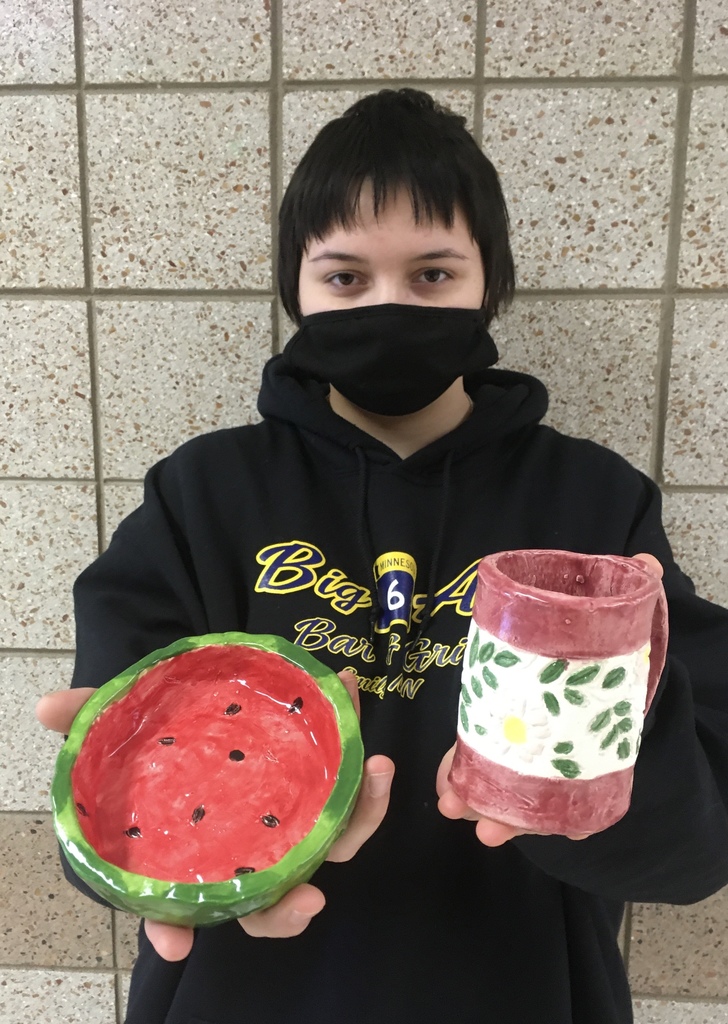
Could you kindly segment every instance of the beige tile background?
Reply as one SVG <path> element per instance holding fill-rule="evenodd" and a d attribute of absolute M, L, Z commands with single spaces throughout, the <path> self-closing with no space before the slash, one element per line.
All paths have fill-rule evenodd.
<path fill-rule="evenodd" d="M 541 375 L 551 389 L 549 423 L 615 448 L 663 485 L 666 523 L 679 559 L 703 596 L 728 604 L 728 195 L 728 6 L 725 0 L 598 0 L 491 0 L 388 0 L 251 0 L 243 5 L 226 0 L 83 0 L 15 0 L 0 9 L 0 559 L 0 1023 L 48 1020 L 102 1024 L 121 1020 L 136 943 L 136 921 L 82 899 L 62 878 L 48 811 L 48 787 L 59 742 L 36 726 L 31 710 L 39 694 L 68 684 L 74 650 L 70 584 L 141 497 L 141 476 L 151 463 L 194 433 L 253 419 L 261 366 L 291 329 L 273 295 L 276 211 L 290 171 L 317 130 L 364 92 L 393 84 L 419 84 L 463 115 L 501 172 L 511 212 L 520 291 L 512 309 L 495 328 L 504 366 Z M 634 990 L 636 1024 L 728 1024 L 728 897 L 723 892 L 693 907 L 634 905 L 625 928 L 625 950 Z"/>

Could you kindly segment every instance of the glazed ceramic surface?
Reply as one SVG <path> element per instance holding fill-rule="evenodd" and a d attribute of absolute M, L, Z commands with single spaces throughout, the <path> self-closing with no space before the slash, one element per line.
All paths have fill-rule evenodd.
<path fill-rule="evenodd" d="M 597 831 L 619 820 L 629 807 L 634 767 L 644 719 L 664 664 L 667 638 L 667 609 L 660 581 L 634 559 L 544 550 L 502 552 L 484 559 L 480 566 L 474 610 L 463 667 L 457 746 L 450 778 L 455 791 L 480 814 L 536 832 L 574 834 Z"/>
<path fill-rule="evenodd" d="M 153 654 L 98 690 L 80 712 L 59 757 L 52 792 L 55 830 L 73 869 L 113 905 L 162 921 L 190 925 L 211 924 L 269 906 L 318 867 L 345 824 L 360 786 L 363 755 L 358 723 L 351 701 L 338 677 L 305 652 L 280 638 L 231 633 L 185 639 Z"/>

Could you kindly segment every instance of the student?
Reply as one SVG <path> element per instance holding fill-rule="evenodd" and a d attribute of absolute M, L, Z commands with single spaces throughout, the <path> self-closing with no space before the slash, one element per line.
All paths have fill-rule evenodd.
<path fill-rule="evenodd" d="M 368 777 L 349 832 L 314 878 L 268 911 L 195 933 L 152 923 L 140 930 L 127 1022 L 137 1024 L 629 1024 L 632 1005 L 617 940 L 625 900 L 689 903 L 708 897 L 728 881 L 728 612 L 699 598 L 674 561 L 662 527 L 658 487 L 616 454 L 589 441 L 568 438 L 540 423 L 548 405 L 545 386 L 528 375 L 492 369 L 498 354 L 486 327 L 512 296 L 514 280 L 506 209 L 496 173 L 457 117 L 414 89 L 368 95 L 320 132 L 291 179 L 280 213 L 279 282 L 283 304 L 302 329 L 265 367 L 259 402 L 263 423 L 206 434 L 185 444 L 147 473 L 143 505 L 119 526 L 107 551 L 80 576 L 75 589 L 78 636 L 74 691 L 43 698 L 41 720 L 63 730 L 88 692 L 151 651 L 184 636 L 231 630 L 279 634 L 301 645 L 358 685 Z M 619 823 L 587 838 L 529 835 L 472 814 L 446 785 L 455 734 L 462 657 L 479 559 L 494 551 L 530 546 L 638 556 L 663 575 L 671 613 L 668 663 L 645 725 L 630 809 Z"/>

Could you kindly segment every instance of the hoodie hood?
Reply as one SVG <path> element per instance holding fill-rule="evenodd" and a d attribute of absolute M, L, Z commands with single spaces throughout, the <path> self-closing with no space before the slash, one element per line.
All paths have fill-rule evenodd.
<path fill-rule="evenodd" d="M 328 385 L 298 375 L 284 363 L 281 355 L 270 358 L 265 367 L 257 407 L 262 417 L 288 423 L 316 438 L 343 470 L 353 468 L 352 455 L 361 450 L 373 464 L 401 463 L 403 470 L 419 473 L 441 471 L 447 458 L 456 463 L 478 449 L 489 448 L 493 450 L 514 442 L 522 433 L 538 425 L 548 407 L 548 396 L 545 386 L 537 379 L 526 374 L 497 369 L 488 369 L 464 379 L 464 385 L 474 404 L 472 414 L 455 429 L 403 460 L 386 445 L 336 414 L 327 401 Z"/>

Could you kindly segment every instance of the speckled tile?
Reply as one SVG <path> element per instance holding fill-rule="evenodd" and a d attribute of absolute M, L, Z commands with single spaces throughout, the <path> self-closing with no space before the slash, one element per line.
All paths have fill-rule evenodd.
<path fill-rule="evenodd" d="M 246 4 L 232 4 L 219 0 L 205 0 L 204 17 L 194 7 L 180 0 L 86 0 L 83 5 L 86 79 L 91 82 L 168 81 L 191 81 L 202 82 L 264 80 L 270 76 L 270 0 L 246 0 Z"/>
<path fill-rule="evenodd" d="M 622 75 L 666 75 L 675 73 L 680 58 L 683 9 L 683 0 L 662 0 L 636 4 L 631 0 L 596 0 L 594 4 L 579 0 L 522 0 L 516 5 L 497 0 L 488 3 L 486 22 L 485 74 L 489 76 L 512 77 L 546 76 L 561 77 L 576 75 L 587 77 Z"/>
<path fill-rule="evenodd" d="M 681 568 L 693 581 L 700 596 L 728 607 L 728 493 L 700 493 L 678 492 L 663 494 L 663 521 L 677 561 Z"/>
<path fill-rule="evenodd" d="M 111 912 L 77 891 L 64 877 L 50 814 L 40 815 L 2 814 L 0 818 L 0 890 L 4 921 L 0 933 L 0 963 L 20 966 L 112 968 L 113 962 Z"/>
<path fill-rule="evenodd" d="M 728 86 L 695 88 L 692 101 L 681 236 L 679 284 L 685 287 L 724 288 L 728 285 L 728 205 L 725 200 L 725 182 L 728 177 Z"/>
<path fill-rule="evenodd" d="M 151 302 L 99 303 L 98 310 L 100 395 L 103 414 L 104 471 L 108 477 L 141 478 L 150 465 L 193 435 L 215 429 L 257 421 L 256 401 L 260 385 L 262 367 L 270 353 L 271 303 L 237 302 Z"/>
<path fill-rule="evenodd" d="M 346 0 L 333 4 L 328 0 L 308 0 L 304 5 L 295 0 L 284 0 L 282 29 L 283 49 L 282 60 L 284 77 L 295 79 L 442 77 L 470 76 L 474 74 L 477 0 L 421 0 L 414 6 L 407 0 L 392 0 L 388 3 L 365 4 L 356 0 Z"/>
<path fill-rule="evenodd" d="M 2 354 L 3 379 L 0 385 L 0 474 L 12 476 L 90 477 L 94 471 L 86 308 L 84 303 L 0 301 L 0 350 Z"/>
<path fill-rule="evenodd" d="M 120 968 L 131 970 L 136 960 L 138 953 L 138 934 L 140 922 L 140 917 L 114 910 L 116 934 L 116 949 L 117 963 Z"/>
<path fill-rule="evenodd" d="M 320 129 L 328 122 L 343 115 L 348 107 L 375 90 L 361 90 L 323 91 L 303 91 L 289 92 L 284 96 L 283 113 L 283 156 L 282 161 L 284 188 L 288 182 L 298 162 Z M 437 101 L 466 119 L 468 130 L 473 131 L 474 98 L 473 93 L 468 90 L 434 88 L 425 90 Z"/>
<path fill-rule="evenodd" d="M 634 1008 L 635 1024 L 728 1024 L 728 1005 L 704 1003 L 665 1001 L 645 999 L 634 999 Z"/>
<path fill-rule="evenodd" d="M 39 83 L 48 84 L 75 82 L 75 68 L 72 0 L 14 0 L 0 5 L 0 84 Z"/>
<path fill-rule="evenodd" d="M 0 193 L 4 199 L 0 215 L 0 287 L 81 287 L 84 281 L 79 190 L 77 134 L 75 98 L 70 95 L 7 95 L 0 96 Z"/>
<path fill-rule="evenodd" d="M 118 980 L 120 997 L 121 1015 L 120 1019 L 123 1020 L 127 1009 L 131 978 L 131 973 L 128 971 L 119 972 Z"/>
<path fill-rule="evenodd" d="M 73 668 L 73 657 L 42 657 L 30 658 L 0 654 L 0 809 L 7 811 L 47 811 L 50 806 L 50 787 L 56 758 L 63 741 L 62 736 L 44 729 L 35 717 L 35 705 L 43 694 L 69 687 Z"/>
<path fill-rule="evenodd" d="M 110 1024 L 115 1018 L 114 974 L 70 971 L 0 969 L 0 1023 L 5 1024 L 38 1024 L 42 1022 L 62 1022 L 66 1024 Z"/>
<path fill-rule="evenodd" d="M 94 487 L 90 485 L 0 482 L 0 562 L 3 568 L 3 584 L 0 590 L 0 648 L 73 648 L 74 630 L 72 603 L 72 585 L 76 577 L 97 554 L 96 513 Z"/>
<path fill-rule="evenodd" d="M 661 303 L 657 300 L 577 300 L 517 300 L 503 318 L 492 325 L 492 332 L 501 353 L 500 367 L 534 374 L 549 387 L 550 405 L 546 421 L 567 434 L 589 438 L 617 451 L 639 468 L 648 472 L 651 448 L 651 431 Z"/>
<path fill-rule="evenodd" d="M 728 300 L 705 299 L 700 301 L 680 300 L 676 301 L 664 455 L 664 474 L 666 482 L 680 484 L 717 485 L 728 484 L 728 463 L 725 440 L 728 429 L 728 400 L 724 383 L 728 374 L 728 344 L 726 338 L 726 323 L 728 319 Z"/>
<path fill-rule="evenodd" d="M 91 94 L 87 97 L 90 197 L 95 283 L 99 287 L 184 288 L 270 288 L 270 187 L 268 94 L 262 91 L 232 93 L 216 91 L 169 94 Z"/>
<path fill-rule="evenodd" d="M 500 173 L 513 224 L 513 246 L 519 286 L 535 288 L 588 287 L 655 287 L 661 285 L 664 273 L 671 187 L 676 94 L 673 89 L 603 88 L 558 90 L 488 90 L 485 97 L 484 149 Z"/>
<path fill-rule="evenodd" d="M 697 0 L 693 71 L 697 74 L 723 74 L 728 72 L 728 10 L 724 0 Z"/>
<path fill-rule="evenodd" d="M 642 995 L 664 997 L 684 996 L 695 999 L 708 998 L 728 998 L 728 974 L 726 970 L 726 957 L 728 953 L 728 889 L 691 906 L 671 906 L 660 904 L 635 904 L 633 910 L 629 965 L 630 982 L 634 992 Z"/>
<path fill-rule="evenodd" d="M 143 499 L 143 483 L 106 483 L 104 490 L 105 514 L 105 546 L 106 548 L 114 532 L 123 519 L 141 504 Z"/>

